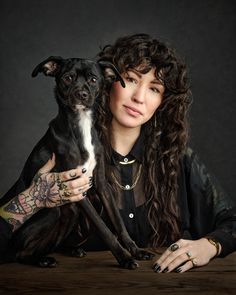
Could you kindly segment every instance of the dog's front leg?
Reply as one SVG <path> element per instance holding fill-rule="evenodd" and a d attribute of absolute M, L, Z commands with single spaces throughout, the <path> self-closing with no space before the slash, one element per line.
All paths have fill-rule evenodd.
<path fill-rule="evenodd" d="M 105 171 L 104 162 L 102 156 L 97 160 L 99 160 L 98 165 L 95 171 L 94 175 L 95 187 L 100 199 L 102 202 L 115 229 L 119 239 L 125 247 L 131 254 L 134 258 L 141 260 L 151 260 L 154 256 L 154 254 L 147 251 L 138 247 L 134 241 L 133 241 L 128 233 L 123 220 L 121 216 L 118 208 L 116 204 L 113 196 L 106 181 L 105 177 L 105 173 L 101 172 Z"/>
<path fill-rule="evenodd" d="M 108 246 L 120 265 L 125 268 L 131 269 L 135 269 L 139 266 L 138 265 L 130 254 L 126 249 L 122 247 L 117 238 L 110 230 L 106 225 L 89 200 L 89 199 L 85 198 L 80 201 L 79 200 L 79 204 L 97 229 L 101 237 Z"/>

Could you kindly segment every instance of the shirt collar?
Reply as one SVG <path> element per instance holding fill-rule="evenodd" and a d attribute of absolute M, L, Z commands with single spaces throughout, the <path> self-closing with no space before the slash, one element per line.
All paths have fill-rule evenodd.
<path fill-rule="evenodd" d="M 126 157 L 129 161 L 135 159 L 141 163 L 142 161 L 142 157 L 144 150 L 144 132 L 141 131 L 140 135 L 139 136 L 131 150 L 127 155 L 123 156 L 114 150 L 112 150 L 112 154 L 111 161 L 112 164 L 117 165 L 119 161 L 124 161 L 124 160 Z"/>

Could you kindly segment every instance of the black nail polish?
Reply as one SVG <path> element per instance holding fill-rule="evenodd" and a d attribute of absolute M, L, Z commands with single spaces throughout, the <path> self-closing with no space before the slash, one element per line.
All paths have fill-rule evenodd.
<path fill-rule="evenodd" d="M 168 272 L 169 268 L 168 270 L 168 267 L 167 267 L 161 272 L 164 273 Z"/>
<path fill-rule="evenodd" d="M 157 263 L 155 263 L 152 268 L 154 269 L 160 265 Z"/>
<path fill-rule="evenodd" d="M 87 193 L 88 192 L 85 192 L 81 195 L 84 197 L 86 197 Z"/>
<path fill-rule="evenodd" d="M 82 173 L 84 173 L 88 170 L 85 168 L 84 168 L 82 169 Z"/>
<path fill-rule="evenodd" d="M 160 272 L 161 270 L 161 268 L 159 264 L 155 264 L 154 267 L 154 271 L 156 272 Z"/>
<path fill-rule="evenodd" d="M 178 273 L 182 271 L 182 269 L 183 268 L 179 267 L 175 269 L 175 272 Z"/>

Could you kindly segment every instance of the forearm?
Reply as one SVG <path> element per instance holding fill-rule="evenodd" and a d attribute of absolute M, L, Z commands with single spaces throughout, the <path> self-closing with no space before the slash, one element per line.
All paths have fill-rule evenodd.
<path fill-rule="evenodd" d="M 13 232 L 17 229 L 27 220 L 40 209 L 37 205 L 33 196 L 31 187 L 26 190 L 11 200 L 0 208 L 0 216 L 6 221 L 13 226 Z"/>

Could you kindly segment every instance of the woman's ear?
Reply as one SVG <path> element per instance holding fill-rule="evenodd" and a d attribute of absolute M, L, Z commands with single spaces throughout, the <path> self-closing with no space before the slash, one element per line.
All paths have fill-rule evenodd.
<path fill-rule="evenodd" d="M 116 81 L 120 81 L 122 87 L 125 87 L 125 83 L 122 77 L 116 67 L 111 63 L 107 61 L 99 61 L 98 63 L 102 69 L 105 80 L 109 82 L 110 83 L 112 83 Z"/>

